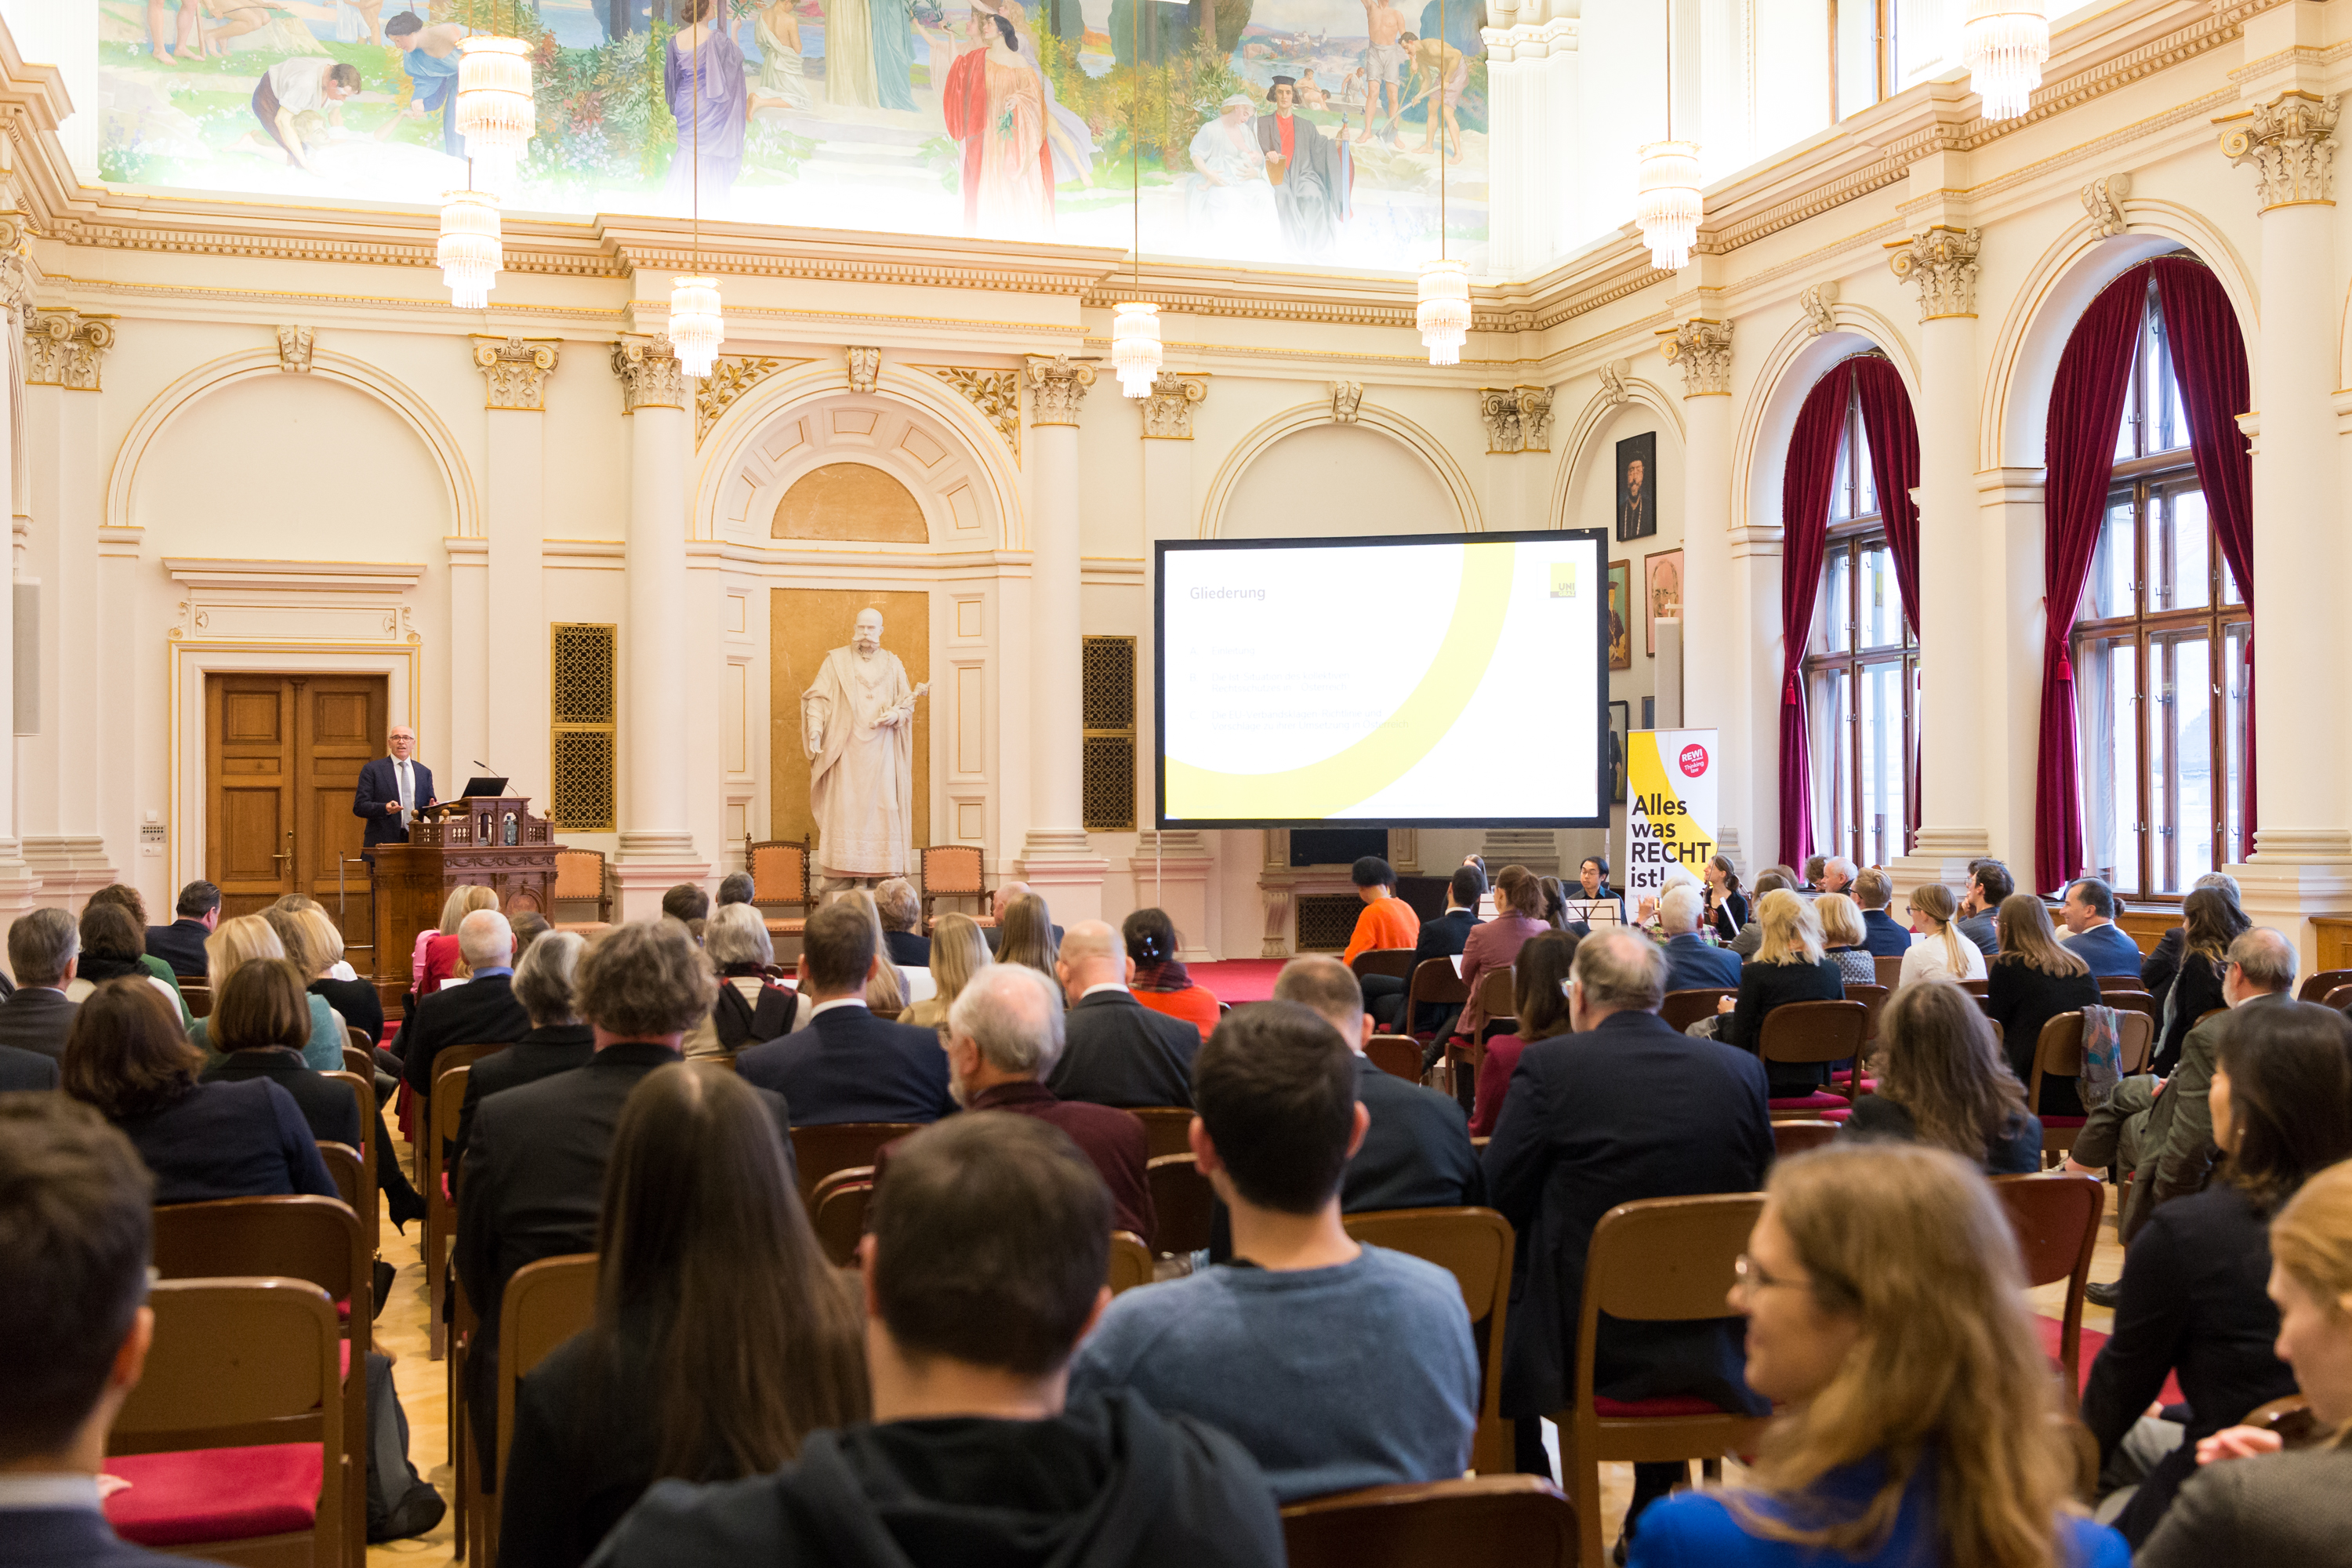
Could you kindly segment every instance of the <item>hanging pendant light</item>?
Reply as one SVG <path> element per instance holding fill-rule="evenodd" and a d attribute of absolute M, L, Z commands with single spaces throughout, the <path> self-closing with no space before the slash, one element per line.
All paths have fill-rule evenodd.
<path fill-rule="evenodd" d="M 1432 366 L 1457 365 L 1471 321 L 1467 263 L 1441 258 L 1424 262 L 1420 278 L 1416 322 L 1429 353 Z"/>
<path fill-rule="evenodd" d="M 1644 144 L 1640 149 L 1635 219 L 1656 268 L 1676 271 L 1688 265 L 1702 212 L 1697 145 L 1685 141 L 1668 140 Z"/>
<path fill-rule="evenodd" d="M 2026 113 L 2032 91 L 2042 83 L 2042 68 L 2050 56 L 2050 31 L 2045 0 L 1969 0 L 1969 14 L 1962 30 L 1961 54 L 1971 76 L 1970 88 L 1981 97 L 1983 116 L 1989 120 L 2013 119 Z"/>
<path fill-rule="evenodd" d="M 1132 300 L 1117 306 L 1112 338 L 1112 356 L 1124 396 L 1139 399 L 1149 395 L 1163 361 L 1157 304 Z"/>
<path fill-rule="evenodd" d="M 680 276 L 674 279 L 668 331 L 677 360 L 685 373 L 699 379 L 710 374 L 724 335 L 720 294 L 716 278 L 708 276 Z"/>
<path fill-rule="evenodd" d="M 457 309 L 484 309 L 503 260 L 498 198 L 493 194 L 470 189 L 445 194 L 436 258 Z"/>
<path fill-rule="evenodd" d="M 533 77 L 528 45 L 520 39 L 493 36 L 474 36 L 461 39 L 455 118 L 456 128 L 464 138 L 468 157 L 479 163 L 487 184 L 505 188 L 535 131 Z"/>

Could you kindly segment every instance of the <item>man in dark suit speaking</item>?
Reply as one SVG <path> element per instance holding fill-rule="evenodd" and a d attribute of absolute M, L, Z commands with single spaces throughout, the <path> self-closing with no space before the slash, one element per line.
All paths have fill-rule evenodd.
<path fill-rule="evenodd" d="M 365 820 L 362 854 L 373 864 L 373 849 L 381 843 L 407 843 L 409 825 L 416 809 L 436 803 L 431 770 L 413 759 L 416 742 L 413 730 L 397 724 L 389 732 L 387 756 L 368 762 L 359 774 L 352 807 L 353 815 Z"/>

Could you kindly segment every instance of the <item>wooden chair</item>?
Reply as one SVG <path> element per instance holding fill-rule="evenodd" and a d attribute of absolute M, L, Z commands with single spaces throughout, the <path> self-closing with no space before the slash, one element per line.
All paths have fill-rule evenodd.
<path fill-rule="evenodd" d="M 1783 1003 L 1766 1016 L 1758 1044 L 1759 1058 L 1768 1064 L 1827 1064 L 1853 1058 L 1859 1062 L 1866 1043 L 1869 1010 L 1861 1001 L 1820 1001 Z M 1768 1102 L 1772 1119 L 1806 1119 L 1841 1121 L 1851 1114 L 1851 1102 L 1843 1097 L 1819 1089 L 1806 1096 L 1774 1099 Z"/>
<path fill-rule="evenodd" d="M 364 1183 L 362 1157 L 359 1150 L 341 1142 L 319 1141 L 316 1146 L 341 1200 L 357 1214 L 363 1212 Z"/>
<path fill-rule="evenodd" d="M 1417 964 L 1409 979 L 1406 1008 L 1402 1021 L 1407 1032 L 1419 1037 L 1414 1024 L 1422 1005 L 1463 1005 L 1469 1000 L 1469 992 L 1450 958 L 1433 958 Z"/>
<path fill-rule="evenodd" d="M 2028 1087 L 2028 1108 L 2037 1108 L 2044 1076 L 2080 1078 L 2084 1065 L 2084 1016 L 2080 1010 L 2055 1015 L 2044 1024 L 2038 1040 Z M 2120 1055 L 2127 1071 L 2135 1061 L 2144 1067 L 2151 1054 L 2155 1025 L 2144 1013 L 2118 1011 Z M 2087 1119 L 2083 1116 L 2044 1114 L 2036 1110 L 2043 1123 L 2043 1152 L 2061 1154 L 2074 1145 Z"/>
<path fill-rule="evenodd" d="M 2352 1013 L 2352 984 L 2336 986 L 2326 994 L 2321 1000 L 2322 1005 L 2339 1011 Z"/>
<path fill-rule="evenodd" d="M 1114 1295 L 1153 1282 L 1154 1268 L 1151 1253 L 1141 1238 L 1128 1231 L 1117 1230 L 1111 1234 L 1106 1282 Z"/>
<path fill-rule="evenodd" d="M 1851 1099 L 1856 1099 L 1869 1089 L 1865 1079 L 1865 1059 L 1879 1044 L 1881 1017 L 1892 992 L 1886 986 L 1854 983 L 1845 985 L 1845 1000 L 1863 1003 L 1866 1009 L 1864 1052 L 1855 1058 L 1844 1077 L 1843 1088 L 1837 1089 Z M 1834 1073 L 1832 1088 L 1837 1088 Z"/>
<path fill-rule="evenodd" d="M 1876 955 L 1874 959 L 1877 984 L 1890 993 L 1901 984 L 1900 974 L 1903 959 L 1900 955 Z"/>
<path fill-rule="evenodd" d="M 426 1205 L 421 1244 L 428 1295 L 428 1358 L 440 1361 L 446 1352 L 448 1325 L 443 1316 L 448 1258 L 454 1244 L 457 1223 L 454 1173 L 446 1168 L 445 1145 L 456 1137 L 470 1072 L 470 1062 L 437 1071 L 425 1134 L 424 1181 L 419 1186 Z M 446 1059 L 446 1051 L 436 1064 Z"/>
<path fill-rule="evenodd" d="M 1414 967 L 1413 948 L 1368 950 L 1360 953 L 1351 963 L 1350 969 L 1360 981 L 1368 976 L 1376 975 L 1390 977 L 1410 984 Z"/>
<path fill-rule="evenodd" d="M 2062 1321 L 2060 1361 L 2063 1370 L 2065 1409 L 2074 1411 L 2080 1387 L 2080 1342 L 2085 1288 L 2105 1206 L 2105 1188 L 2095 1177 L 2058 1173 L 1997 1177 L 1991 1183 L 2006 1211 L 2020 1250 L 2029 1288 L 2067 1281 L 2067 1290 Z"/>
<path fill-rule="evenodd" d="M 792 1128 L 790 1135 L 803 1200 L 812 1203 L 819 1183 L 834 1173 L 854 1167 L 876 1166 L 877 1152 L 886 1144 L 922 1130 L 922 1124 L 907 1122 L 849 1122 Z"/>
<path fill-rule="evenodd" d="M 1147 1179 L 1154 1208 L 1155 1233 L 1150 1241 L 1160 1254 L 1182 1257 L 1209 1247 L 1215 1196 L 1210 1183 L 1198 1170 L 1194 1156 L 1190 1152 L 1157 1156 L 1148 1160 Z"/>
<path fill-rule="evenodd" d="M 483 1042 L 448 1046 L 436 1054 L 432 1068 L 436 1076 L 505 1049 L 506 1043 Z M 438 1146 L 427 1139 L 418 1139 L 412 1146 L 412 1178 L 422 1193 L 428 1180 L 426 1155 L 428 1144 L 432 1144 L 434 1154 L 438 1158 Z M 421 1124 L 425 1118 L 420 1113 L 417 1120 Z"/>
<path fill-rule="evenodd" d="M 920 908 L 925 931 L 930 928 L 934 901 L 941 898 L 974 900 L 974 918 L 984 927 L 994 923 L 987 912 L 991 894 L 986 885 L 983 853 L 977 846 L 925 846 L 920 851 L 919 877 L 921 889 Z"/>
<path fill-rule="evenodd" d="M 2297 999 L 2305 1001 L 2324 1001 L 2330 992 L 2341 987 L 2352 984 L 2352 969 L 2338 968 L 2315 972 L 2303 981 L 2297 989 Z"/>
<path fill-rule="evenodd" d="M 1129 1112 L 1143 1121 L 1147 1134 L 1147 1158 L 1190 1152 L 1189 1129 L 1196 1112 L 1188 1107 L 1129 1107 Z"/>
<path fill-rule="evenodd" d="M 1985 998 L 1989 994 L 1989 978 L 1969 978 L 1958 981 L 1962 989 L 1979 998 Z"/>
<path fill-rule="evenodd" d="M 358 1113 L 362 1140 L 358 1150 L 362 1164 L 363 1184 L 360 1199 L 353 1204 L 373 1255 L 380 1245 L 381 1218 L 377 1184 L 378 1128 L 373 1075 L 345 1070 L 321 1075 L 331 1079 L 343 1083 L 352 1093 Z"/>
<path fill-rule="evenodd" d="M 1764 1200 L 1761 1193 L 1645 1200 L 1617 1205 L 1596 1225 L 1588 1253 L 1570 1382 L 1571 1406 L 1558 1415 L 1561 1474 L 1576 1507 L 1585 1565 L 1602 1564 L 1599 1465 L 1609 1461 L 1672 1462 L 1698 1458 L 1713 1472 L 1723 1454 L 1752 1452 L 1767 1420 L 1717 1409 L 1692 1396 L 1621 1402 L 1601 1400 L 1592 1392 L 1600 1314 L 1625 1321 L 1685 1321 L 1725 1318 L 1731 1312 L 1726 1299 Z"/>
<path fill-rule="evenodd" d="M 1433 1482 L 1370 1488 L 1292 1504 L 1282 1510 L 1283 1530 L 1290 1568 L 1429 1568 L 1433 1565 L 1508 1565 L 1512 1568 L 1576 1568 L 1579 1546 L 1576 1510 L 1548 1479 L 1526 1475 L 1494 1474 Z"/>
<path fill-rule="evenodd" d="M 558 847 L 554 857 L 555 877 L 550 900 L 551 916 L 563 903 L 593 903 L 596 910 L 594 921 L 556 921 L 557 929 L 572 930 L 595 929 L 611 924 L 613 901 L 607 880 L 605 856 L 602 851 L 568 846 Z"/>
<path fill-rule="evenodd" d="M 751 903 L 759 910 L 772 936 L 800 936 L 813 904 L 810 847 L 807 841 L 772 840 L 754 842 L 746 833 L 744 866 L 755 882 Z M 772 915 L 770 910 L 778 908 L 792 910 L 795 913 L 780 919 Z"/>
<path fill-rule="evenodd" d="M 1832 1143 L 1843 1130 L 1839 1122 L 1829 1121 L 1800 1120 L 1777 1120 L 1772 1122 L 1776 1158 L 1784 1158 Z"/>
<path fill-rule="evenodd" d="M 177 983 L 183 1000 L 194 1018 L 208 1018 L 213 1000 L 208 981 L 182 976 Z"/>
<path fill-rule="evenodd" d="M 2103 990 L 2101 1003 L 2120 1012 L 2136 1013 L 2145 1016 L 2153 1028 L 2161 1025 L 2160 1006 L 2152 994 L 2140 989 L 2117 989 L 2113 991 Z"/>
<path fill-rule="evenodd" d="M 513 1274 L 505 1289 L 499 1339 L 499 1358 L 497 1379 L 497 1464 L 489 1472 L 493 1478 L 504 1476 L 516 1421 L 516 1399 L 520 1381 L 558 1346 L 591 1325 L 594 1317 L 599 1267 L 597 1254 L 562 1255 L 530 1263 Z M 499 1510 L 486 1505 L 477 1510 L 476 1541 L 480 1548 L 475 1568 L 493 1568 L 497 1558 Z"/>
<path fill-rule="evenodd" d="M 342 1056 L 344 1070 L 368 1076 L 372 1080 L 375 1067 L 373 1049 L 363 1045 L 346 1044 Z M 350 1034 L 360 1035 L 362 1041 L 366 1037 L 359 1031 L 351 1029 Z"/>
<path fill-rule="evenodd" d="M 855 1261 L 857 1247 L 865 1233 L 866 1214 L 874 1188 L 874 1167 L 868 1165 L 842 1168 L 828 1174 L 814 1187 L 808 1201 L 814 1231 L 829 1261 L 838 1268 L 848 1268 Z"/>
<path fill-rule="evenodd" d="M 1353 1239 L 1413 1256 L 1448 1269 L 1455 1278 L 1470 1316 L 1481 1367 L 1480 1411 L 1470 1467 L 1485 1475 L 1510 1471 L 1514 1461 L 1510 1430 L 1500 1416 L 1499 1404 L 1504 1341 L 1515 1241 L 1514 1228 L 1498 1212 L 1483 1206 L 1375 1211 L 1345 1216 L 1342 1223 Z"/>
<path fill-rule="evenodd" d="M 2103 994 L 2116 991 L 2138 992 L 2147 989 L 2138 976 L 2101 975 L 2096 977 L 2097 983 Z"/>
<path fill-rule="evenodd" d="M 1375 1066 L 1398 1078 L 1417 1084 L 1421 1081 L 1423 1048 L 1419 1042 L 1406 1035 L 1375 1035 L 1366 1043 L 1364 1054 Z"/>
<path fill-rule="evenodd" d="M 364 1030 L 346 1023 L 345 1027 L 345 1044 L 347 1051 L 355 1049 L 365 1055 L 372 1065 L 373 1043 Z"/>
<path fill-rule="evenodd" d="M 108 1434 L 108 1471 L 133 1483 L 109 1500 L 104 1511 L 119 1534 L 138 1544 L 249 1568 L 363 1568 L 364 1455 L 349 1447 L 335 1309 L 326 1290 L 304 1279 L 280 1277 L 168 1279 L 151 1288 L 154 1336 L 140 1382 L 128 1394 Z M 351 1535 L 348 1521 L 358 1517 L 362 1534 Z M 237 1479 L 232 1487 L 220 1484 L 225 1470 Z"/>
<path fill-rule="evenodd" d="M 342 1489 L 345 1536 L 355 1564 L 365 1547 L 366 1355 L 373 1346 L 372 1258 L 357 1215 L 341 1201 L 309 1194 L 231 1199 L 163 1206 L 154 1211 L 151 1263 L 162 1279 L 215 1279 L 226 1277 L 298 1279 L 320 1289 L 331 1301 L 343 1306 L 338 1333 L 350 1342 L 349 1363 L 338 1401 L 343 1422 L 341 1452 L 356 1458 L 357 1470 Z"/>
<path fill-rule="evenodd" d="M 1454 1092 L 1457 1064 L 1465 1064 L 1474 1085 L 1486 1056 L 1486 1037 L 1489 1026 L 1497 1025 L 1507 1026 L 1516 1023 L 1515 965 L 1485 972 L 1478 981 L 1476 1005 L 1487 1020 L 1475 1037 L 1456 1044 L 1463 1037 L 1448 1036 L 1441 1059 L 1448 1092 Z"/>
<path fill-rule="evenodd" d="M 1686 1031 L 1690 1025 L 1717 1015 L 1720 999 L 1727 996 L 1737 996 L 1737 990 L 1728 988 L 1699 988 L 1668 992 L 1664 997 L 1660 1015 L 1661 1018 L 1678 1032 Z"/>

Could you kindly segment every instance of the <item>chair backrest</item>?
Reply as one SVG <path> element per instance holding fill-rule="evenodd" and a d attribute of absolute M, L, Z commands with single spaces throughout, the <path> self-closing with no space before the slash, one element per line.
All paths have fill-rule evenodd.
<path fill-rule="evenodd" d="M 2352 982 L 2334 987 L 2321 998 L 2321 1005 L 2341 1011 L 2352 1012 Z"/>
<path fill-rule="evenodd" d="M 1967 978 L 1958 981 L 1962 989 L 1979 998 L 1985 998 L 1989 994 L 1989 978 Z"/>
<path fill-rule="evenodd" d="M 2043 1076 L 2080 1077 L 2084 1065 L 2084 1015 L 2078 1010 L 2055 1015 L 2044 1022 L 2038 1041 L 2029 1086 L 2030 1103 L 2038 1103 L 2039 1088 Z"/>
<path fill-rule="evenodd" d="M 1861 1002 L 1820 1000 L 1781 1004 L 1766 1016 L 1757 1047 L 1763 1061 L 1798 1064 L 1832 1062 L 1860 1056 L 1866 1042 L 1869 1016 L 1867 1007 Z"/>
<path fill-rule="evenodd" d="M 429 1202 L 436 1200 L 442 1186 L 445 1169 L 445 1148 L 455 1140 L 470 1077 L 470 1064 L 436 1072 L 424 1152 L 425 1193 Z M 454 1200 L 460 1173 L 451 1172 L 447 1184 Z"/>
<path fill-rule="evenodd" d="M 1111 1234 L 1106 1282 L 1114 1294 L 1152 1283 L 1154 1267 L 1150 1250 L 1141 1238 L 1128 1231 L 1117 1230 Z"/>
<path fill-rule="evenodd" d="M 835 1172 L 856 1166 L 876 1165 L 877 1152 L 884 1145 L 921 1130 L 922 1124 L 908 1122 L 854 1122 L 792 1128 L 790 1136 L 803 1201 L 813 1198 L 818 1182 Z"/>
<path fill-rule="evenodd" d="M 473 1062 L 508 1048 L 506 1042 L 477 1042 L 445 1047 L 434 1056 L 433 1070 L 436 1085 L 439 1076 L 455 1068 L 470 1066 Z"/>
<path fill-rule="evenodd" d="M 1129 1107 L 1129 1111 L 1143 1121 L 1146 1130 L 1148 1157 L 1190 1152 L 1189 1129 L 1195 1113 L 1190 1107 Z"/>
<path fill-rule="evenodd" d="M 2079 1268 L 2087 1270 L 2104 1211 L 2104 1189 L 2096 1177 L 2052 1172 L 2051 1173 L 1997 1177 L 1992 1181 L 2016 1236 L 2029 1287 L 2040 1287 L 2069 1279 Z"/>
<path fill-rule="evenodd" d="M 1452 959 L 1434 958 L 1423 961 L 1413 969 L 1409 984 L 1409 1005 L 1457 1005 L 1468 1002 L 1469 993 Z"/>
<path fill-rule="evenodd" d="M 605 857 L 602 851 L 562 845 L 554 853 L 555 878 L 551 899 L 557 901 L 595 901 L 602 905 L 605 893 Z"/>
<path fill-rule="evenodd" d="M 1877 984 L 1891 991 L 1900 984 L 1900 975 L 1903 960 L 1902 955 L 1876 955 L 1874 959 Z"/>
<path fill-rule="evenodd" d="M 181 976 L 178 980 L 178 986 L 183 1000 L 194 1018 L 208 1018 L 213 1000 L 207 980 Z"/>
<path fill-rule="evenodd" d="M 1344 1227 L 1354 1240 L 1412 1256 L 1444 1268 L 1454 1276 L 1470 1318 L 1482 1371 L 1481 1420 L 1490 1422 L 1499 1420 L 1499 1384 L 1515 1241 L 1514 1228 L 1499 1212 L 1486 1207 L 1433 1207 L 1366 1212 L 1343 1217 Z"/>
<path fill-rule="evenodd" d="M 1876 984 L 1848 983 L 1844 988 L 1844 1000 L 1862 1003 L 1866 1010 L 1865 1040 L 1874 1042 L 1878 1037 L 1880 1018 L 1890 993 L 1890 987 Z"/>
<path fill-rule="evenodd" d="M 1199 1172 L 1194 1156 L 1190 1152 L 1152 1157 L 1147 1163 L 1147 1180 L 1154 1208 L 1155 1233 L 1150 1241 L 1160 1253 L 1182 1256 L 1209 1247 L 1215 1197 L 1211 1183 Z"/>
<path fill-rule="evenodd" d="M 1580 1364 L 1589 1367 L 1599 1313 L 1633 1321 L 1667 1321 L 1714 1319 L 1733 1315 L 1726 1299 L 1736 1277 L 1735 1260 L 1745 1249 L 1765 1197 L 1759 1193 L 1651 1199 L 1618 1205 L 1601 1218 L 1589 1247 L 1582 1301 Z"/>
<path fill-rule="evenodd" d="M 1385 976 L 1410 983 L 1415 964 L 1413 948 L 1370 949 L 1358 954 L 1349 966 L 1360 980 L 1370 975 Z"/>
<path fill-rule="evenodd" d="M 510 1278 L 505 1289 L 499 1331 L 497 1388 L 497 1476 L 504 1476 L 516 1418 L 515 1405 L 518 1383 L 558 1346 L 593 1323 L 598 1280 L 599 1258 L 593 1252 L 551 1257 L 524 1266 Z"/>
<path fill-rule="evenodd" d="M 1771 1124 L 1774 1136 L 1776 1158 L 1785 1158 L 1834 1142 L 1840 1131 L 1840 1124 L 1826 1121 L 1791 1120 L 1776 1121 Z"/>
<path fill-rule="evenodd" d="M 1507 966 L 1486 972 L 1480 977 L 1477 1005 L 1489 1020 L 1515 1018 L 1517 1015 L 1515 989 L 1515 966 Z"/>
<path fill-rule="evenodd" d="M 1433 1482 L 1377 1487 L 1295 1503 L 1281 1511 L 1290 1568 L 1433 1568 L 1438 1564 L 1509 1565 L 1513 1568 L 1574 1568 L 1580 1550 L 1575 1506 L 1549 1480 L 1532 1476 L 1501 1474 Z"/>
<path fill-rule="evenodd" d="M 309 1194 L 226 1199 L 163 1206 L 154 1210 L 152 1264 L 163 1279 L 275 1276 L 306 1280 L 326 1291 L 331 1299 L 352 1302 L 347 1326 L 357 1354 L 369 1344 L 373 1313 L 368 1310 L 373 1283 L 369 1249 L 358 1215 L 341 1200 Z"/>
<path fill-rule="evenodd" d="M 2138 992 L 2147 989 L 2137 975 L 2101 975 L 2096 977 L 2101 992 L 2123 991 Z"/>
<path fill-rule="evenodd" d="M 778 905 L 806 910 L 811 901 L 809 880 L 809 847 L 806 841 L 750 841 L 747 835 L 745 866 L 754 880 L 753 905 L 761 907 Z"/>
<path fill-rule="evenodd" d="M 361 1151 L 341 1142 L 320 1141 L 316 1146 L 341 1200 L 357 1214 L 365 1206 L 365 1170 Z"/>
<path fill-rule="evenodd" d="M 2120 1056 L 2120 1070 L 2126 1076 L 2147 1071 L 2151 1062 L 2156 1032 L 2156 1020 L 2146 1013 L 2131 1011 L 2118 1013 Z"/>
<path fill-rule="evenodd" d="M 1366 1058 L 1384 1071 L 1411 1082 L 1418 1083 L 1422 1076 L 1423 1047 L 1408 1035 L 1375 1035 L 1367 1041 L 1364 1051 Z"/>
<path fill-rule="evenodd" d="M 372 1070 L 365 1073 L 348 1069 L 321 1074 L 325 1078 L 343 1084 L 352 1093 L 360 1121 L 362 1152 L 373 1160 L 376 1152 L 374 1148 L 376 1114 L 374 1083 Z"/>
<path fill-rule="evenodd" d="M 373 1043 L 366 1032 L 356 1026 L 345 1024 L 345 1045 L 347 1052 L 354 1049 L 366 1056 L 371 1063 L 373 1062 Z"/>
<path fill-rule="evenodd" d="M 346 1044 L 342 1056 L 345 1071 L 372 1075 L 374 1069 L 374 1061 L 372 1049 L 359 1044 Z M 360 1032 L 353 1029 L 353 1035 Z"/>
<path fill-rule="evenodd" d="M 2324 1001 L 2331 992 L 2352 984 L 2352 969 L 2337 968 L 2317 971 L 2307 976 L 2298 987 L 2297 999 L 2306 1001 Z"/>
<path fill-rule="evenodd" d="M 982 849 L 974 846 L 925 846 L 920 852 L 920 881 L 925 897 L 979 897 L 983 889 L 983 861 Z"/>
<path fill-rule="evenodd" d="M 2114 990 L 2103 990 L 2101 999 L 2103 1005 L 2122 1012 L 2134 1012 L 2144 1014 L 2152 1024 L 2160 1021 L 2160 1009 L 2153 994 L 2144 990 L 2121 988 Z"/>
<path fill-rule="evenodd" d="M 833 1172 L 817 1184 L 809 1199 L 813 1227 L 822 1249 L 835 1267 L 847 1268 L 855 1259 L 857 1247 L 865 1233 L 866 1214 L 874 1188 L 874 1166 L 853 1166 Z"/>
<path fill-rule="evenodd" d="M 1736 994 L 1736 991 L 1728 988 L 1695 988 L 1666 993 L 1660 1012 L 1661 1018 L 1678 1032 L 1686 1030 L 1691 1024 L 1717 1015 L 1720 998 Z"/>

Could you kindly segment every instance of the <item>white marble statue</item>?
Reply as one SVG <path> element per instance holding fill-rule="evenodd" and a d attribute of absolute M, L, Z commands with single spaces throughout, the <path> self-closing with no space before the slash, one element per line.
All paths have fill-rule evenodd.
<path fill-rule="evenodd" d="M 819 835 L 816 858 L 827 888 L 870 883 L 912 871 L 913 715 L 916 701 L 928 691 L 928 683 L 910 687 L 901 660 L 881 647 L 883 617 L 870 607 L 856 616 L 852 644 L 830 650 L 802 700 L 804 747 L 811 763 L 811 806 Z"/>

